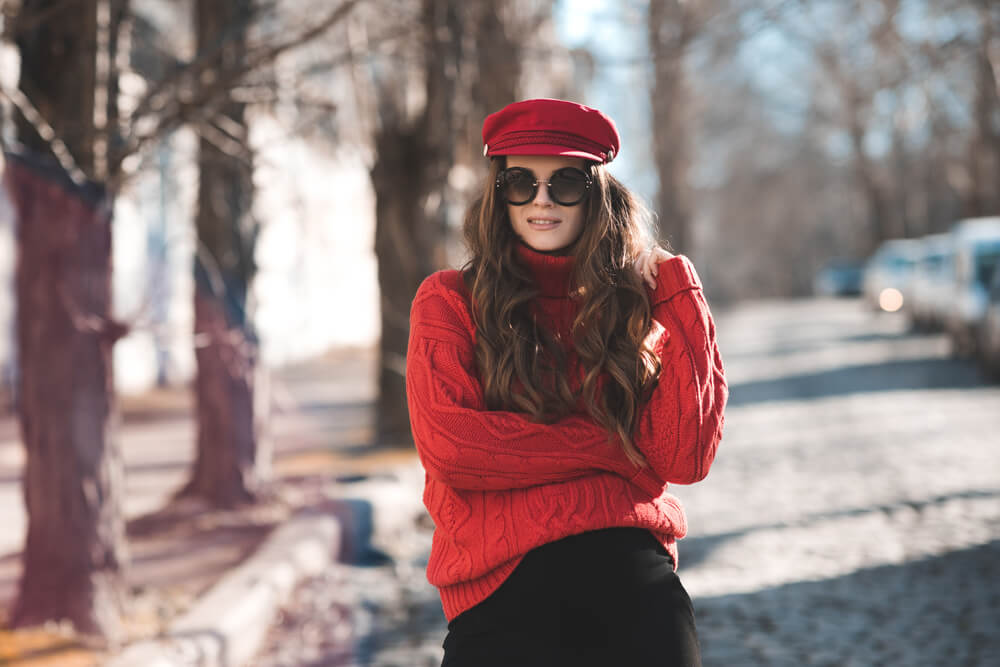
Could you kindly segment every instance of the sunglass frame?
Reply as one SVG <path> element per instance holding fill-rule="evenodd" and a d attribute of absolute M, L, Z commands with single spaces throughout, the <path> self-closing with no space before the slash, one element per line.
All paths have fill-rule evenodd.
<path fill-rule="evenodd" d="M 545 183 L 551 200 L 562 206 L 574 206 L 582 202 L 586 197 L 591 187 L 593 180 L 585 171 L 575 167 L 563 167 L 553 172 L 547 181 L 538 179 L 532 170 L 522 167 L 509 167 L 502 170 L 498 175 L 495 182 L 495 187 L 502 200 L 510 205 L 519 206 L 527 205 L 534 201 L 537 196 L 540 183 Z M 571 202 L 560 201 L 555 195 L 551 181 L 559 174 L 565 172 L 575 172 L 583 176 L 584 189 L 579 198 Z M 504 176 L 513 172 L 527 174 L 531 180 L 532 188 L 530 197 L 523 201 L 511 201 L 504 192 L 504 186 L 506 182 Z"/>

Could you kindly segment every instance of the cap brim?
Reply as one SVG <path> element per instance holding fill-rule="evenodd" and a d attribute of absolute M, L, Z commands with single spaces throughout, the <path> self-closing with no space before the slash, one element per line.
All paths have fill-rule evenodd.
<path fill-rule="evenodd" d="M 603 163 L 605 159 L 598 155 L 584 151 L 567 148 L 562 148 L 548 144 L 526 144 L 504 149 L 494 150 L 489 150 L 487 156 L 510 155 L 546 155 L 582 158 L 583 159 Z"/>

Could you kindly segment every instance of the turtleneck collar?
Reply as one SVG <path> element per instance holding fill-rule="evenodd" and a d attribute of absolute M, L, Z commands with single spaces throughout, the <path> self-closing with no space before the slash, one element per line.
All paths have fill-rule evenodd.
<path fill-rule="evenodd" d="M 568 297 L 571 278 L 574 263 L 573 255 L 562 256 L 546 254 L 535 250 L 521 242 L 516 242 L 516 254 L 520 261 L 530 272 L 542 296 L 551 297 Z"/>

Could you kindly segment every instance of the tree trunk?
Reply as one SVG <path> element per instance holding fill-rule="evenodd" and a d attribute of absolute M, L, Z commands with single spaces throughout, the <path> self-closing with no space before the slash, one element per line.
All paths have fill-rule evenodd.
<path fill-rule="evenodd" d="M 830 50 L 823 55 L 826 71 L 839 88 L 843 106 L 844 125 L 849 136 L 852 150 L 853 176 L 866 203 L 868 220 L 868 236 L 865 251 L 868 256 L 875 251 L 882 242 L 892 237 L 887 211 L 888 207 L 887 198 L 884 186 L 879 181 L 876 166 L 865 149 L 865 137 L 867 133 L 867 117 L 871 104 L 871 95 L 860 90 L 855 80 L 843 74 L 840 62 L 834 51 Z"/>
<path fill-rule="evenodd" d="M 684 3 L 677 0 L 651 0 L 649 4 L 648 36 L 653 62 L 653 81 L 651 93 L 653 148 L 654 160 L 658 174 L 657 208 L 660 237 L 669 242 L 675 252 L 692 254 L 690 227 L 690 189 L 687 172 L 690 159 L 689 92 L 685 74 L 685 55 L 692 36 L 693 19 Z"/>
<path fill-rule="evenodd" d="M 911 160 L 907 149 L 899 112 L 893 118 L 893 126 L 891 134 L 891 150 L 890 157 L 892 188 L 893 227 L 901 237 L 908 238 L 920 236 L 911 215 L 911 202 L 913 194 L 911 184 L 916 180 L 914 176 L 915 171 L 911 166 Z"/>
<path fill-rule="evenodd" d="M 5 180 L 18 214 L 17 331 L 20 367 L 19 414 L 26 459 L 23 486 L 28 522 L 21 580 L 11 622 L 16 627 L 67 619 L 80 631 L 114 638 L 120 635 L 124 585 L 122 571 L 127 562 L 122 511 L 123 465 L 113 433 L 116 420 L 111 349 L 124 330 L 111 320 L 111 213 L 114 201 L 103 185 L 86 182 L 79 174 L 94 174 L 97 0 L 25 0 L 13 27 L 21 56 L 20 89 L 66 147 L 59 153 L 79 170 L 74 182 L 56 162 L 51 144 L 22 116 L 16 120 L 18 138 L 26 154 L 8 159 Z M 103 85 L 114 83 L 113 68 Z M 44 22 L 31 19 L 46 12 Z"/>
<path fill-rule="evenodd" d="M 516 101 L 521 75 L 525 44 L 524 35 L 511 34 L 512 28 L 504 24 L 503 15 L 511 10 L 510 3 L 496 0 L 492 2 L 472 4 L 467 10 L 472 14 L 472 30 L 475 46 L 476 69 L 471 77 L 469 100 L 471 107 L 468 122 L 470 144 L 474 147 L 473 156 L 481 159 L 481 124 L 486 115 Z"/>
<path fill-rule="evenodd" d="M 409 306 L 422 279 L 433 271 L 431 257 L 434 249 L 421 242 L 420 227 L 427 223 L 421 218 L 422 178 L 418 171 L 423 167 L 419 146 L 424 143 L 414 130 L 386 127 L 379 131 L 375 145 L 378 156 L 371 173 L 376 202 L 375 252 L 378 262 L 378 275 L 381 297 L 381 335 L 379 347 L 378 441 L 395 446 L 410 442 L 409 423 L 405 387 L 405 362 L 409 328 Z"/>
<path fill-rule="evenodd" d="M 29 519 L 19 593 L 12 617 L 14 626 L 34 625 L 51 620 L 69 619 L 79 631 L 113 637 L 119 635 L 123 584 L 121 571 L 127 560 L 122 513 L 122 459 L 112 431 L 116 419 L 112 382 L 111 347 L 121 330 L 110 321 L 111 295 L 110 283 L 111 233 L 110 201 L 97 186 L 79 189 L 52 168 L 46 176 L 22 158 L 10 157 L 6 170 L 7 185 L 18 212 L 18 257 L 16 283 L 18 302 L 17 334 L 21 367 L 19 401 L 22 436 L 27 455 L 22 487 Z"/>
<path fill-rule="evenodd" d="M 253 188 L 251 159 L 244 104 L 228 101 L 194 128 L 200 133 L 199 156 L 200 177 L 196 220 L 198 248 L 194 272 L 195 341 L 197 366 L 196 393 L 198 424 L 197 456 L 190 480 L 179 494 L 199 496 L 220 507 L 230 507 L 253 501 L 267 474 L 268 459 L 260 445 L 254 407 L 254 379 L 258 369 L 258 342 L 246 309 L 247 297 L 255 271 L 254 254 L 259 225 L 252 219 Z M 199 53 L 210 52 L 224 39 L 227 44 L 219 50 L 207 72 L 215 74 L 239 66 L 246 53 L 246 29 L 252 16 L 252 0 L 198 0 L 195 6 Z"/>
<path fill-rule="evenodd" d="M 16 279 L 18 303 L 18 341 L 21 366 L 19 400 L 22 437 L 27 455 L 22 487 L 29 520 L 23 559 L 24 569 L 12 618 L 15 627 L 68 618 L 79 631 L 113 637 L 119 635 L 124 586 L 122 572 L 127 560 L 122 511 L 123 476 L 121 454 L 112 432 L 116 419 L 112 380 L 111 347 L 120 330 L 110 323 L 111 301 L 110 277 L 111 233 L 110 201 L 99 188 L 78 189 L 51 172 L 47 177 L 18 158 L 11 158 L 6 169 L 7 185 L 17 208 L 19 253 Z"/>
<path fill-rule="evenodd" d="M 967 214 L 973 216 L 1000 214 L 1000 202 L 997 185 L 1000 180 L 1000 130 L 997 126 L 997 120 L 1000 115 L 1000 95 L 998 91 L 999 82 L 990 56 L 993 49 L 994 28 L 989 9 L 984 2 L 979 8 L 980 36 L 978 47 L 975 53 L 976 87 L 973 109 L 975 128 L 969 146 L 969 160 L 971 183 L 967 204 Z"/>
<path fill-rule="evenodd" d="M 868 240 L 867 254 L 871 254 L 884 241 L 890 237 L 885 195 L 876 175 L 875 166 L 865 150 L 864 143 L 865 130 L 860 118 L 860 113 L 852 106 L 848 111 L 850 120 L 848 128 L 853 151 L 854 177 L 860 186 L 867 205 L 869 235 Z"/>
<path fill-rule="evenodd" d="M 396 446 L 411 441 L 405 389 L 405 363 L 409 329 L 409 308 L 420 282 L 435 269 L 436 242 L 446 229 L 445 210 L 447 177 L 454 151 L 454 102 L 460 57 L 461 30 L 458 0 L 424 0 L 422 7 L 425 87 L 427 104 L 417 120 L 409 120 L 398 97 L 384 94 L 379 101 L 382 123 L 375 139 L 377 159 L 370 173 L 376 198 L 376 232 L 375 247 L 381 296 L 381 326 L 378 412 L 379 442 Z"/>

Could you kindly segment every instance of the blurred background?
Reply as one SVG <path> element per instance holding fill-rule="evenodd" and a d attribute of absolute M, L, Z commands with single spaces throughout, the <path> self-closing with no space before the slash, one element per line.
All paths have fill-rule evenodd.
<path fill-rule="evenodd" d="M 519 98 L 561 97 L 598 107 L 617 120 L 623 147 L 610 169 L 656 211 L 659 237 L 698 266 L 716 317 L 731 393 L 724 439 L 710 478 L 676 493 L 688 509 L 691 535 L 680 544 L 682 576 L 696 602 L 706 665 L 992 665 L 1000 661 L 1000 205 L 1000 4 L 992 0 L 399 0 L 3 0 L 0 87 L 3 183 L 0 212 L 0 664 L 110 664 L 129 645 L 168 633 L 224 578 L 302 511 L 325 512 L 354 527 L 324 571 L 304 578 L 253 636 L 245 665 L 439 665 L 445 618 L 423 574 L 432 526 L 419 505 L 422 481 L 409 433 L 404 386 L 409 305 L 424 276 L 462 264 L 461 220 L 485 173 L 480 131 L 484 116 Z"/>

